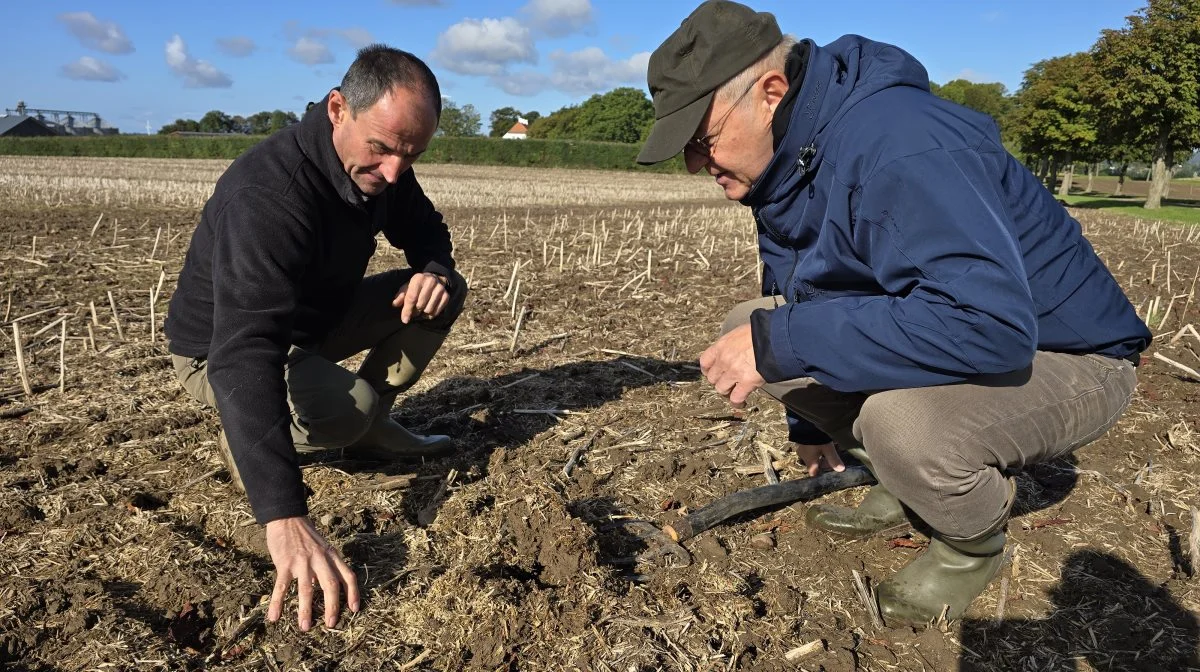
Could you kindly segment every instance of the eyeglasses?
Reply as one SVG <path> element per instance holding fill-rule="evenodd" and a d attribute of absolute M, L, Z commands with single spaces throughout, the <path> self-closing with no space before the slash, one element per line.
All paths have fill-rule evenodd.
<path fill-rule="evenodd" d="M 703 136 L 691 138 L 685 146 L 685 150 L 689 150 L 703 158 L 709 158 L 728 118 L 733 111 L 753 88 L 757 81 L 756 79 L 740 94 L 721 117 L 715 125 L 716 130 L 708 133 Z"/>

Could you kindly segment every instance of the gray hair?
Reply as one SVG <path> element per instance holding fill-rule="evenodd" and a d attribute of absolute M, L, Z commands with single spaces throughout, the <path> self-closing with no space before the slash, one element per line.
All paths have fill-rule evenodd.
<path fill-rule="evenodd" d="M 727 102 L 739 97 L 759 78 L 768 71 L 773 70 L 785 71 L 787 58 L 797 43 L 797 39 L 791 35 L 784 35 L 780 42 L 755 62 L 728 80 L 717 89 L 715 99 Z"/>
<path fill-rule="evenodd" d="M 441 111 L 440 87 L 434 74 L 422 60 L 411 53 L 381 44 L 373 44 L 361 49 L 342 80 L 340 90 L 348 105 L 352 115 L 356 115 L 370 107 L 391 90 L 398 88 L 425 95 L 433 105 L 439 119 Z"/>

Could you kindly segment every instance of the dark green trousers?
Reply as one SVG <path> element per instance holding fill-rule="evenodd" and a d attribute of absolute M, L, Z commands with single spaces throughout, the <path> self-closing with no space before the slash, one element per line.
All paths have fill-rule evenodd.
<path fill-rule="evenodd" d="M 316 350 L 290 347 L 284 372 L 292 418 L 291 431 L 296 449 L 302 452 L 341 448 L 351 445 L 367 432 L 378 413 L 388 413 L 390 409 L 380 408 L 380 396 L 394 400 L 394 393 L 415 384 L 463 308 L 467 294 L 466 280 L 456 274 L 451 283 L 455 289 L 445 310 L 433 319 L 402 324 L 399 310 L 390 305 L 393 298 L 414 273 L 410 268 L 386 272 L 364 278 L 345 317 Z M 204 404 L 216 409 L 215 396 L 209 383 L 206 360 L 172 355 L 175 371 L 186 390 Z M 337 363 L 365 351 L 371 351 L 357 372 L 346 369 Z"/>

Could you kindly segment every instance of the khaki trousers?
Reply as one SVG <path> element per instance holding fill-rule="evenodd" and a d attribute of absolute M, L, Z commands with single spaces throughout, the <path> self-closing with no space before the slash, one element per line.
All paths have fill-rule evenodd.
<path fill-rule="evenodd" d="M 1009 486 L 1004 472 L 1065 455 L 1098 438 L 1114 424 L 1129 405 L 1137 381 L 1133 363 L 1097 355 L 1079 355 L 1038 351 L 1030 368 L 1010 373 L 978 376 L 954 385 L 860 393 L 837 392 L 809 377 L 767 384 L 762 389 L 829 435 L 841 446 L 862 446 L 870 456 L 879 481 L 935 530 L 952 538 L 971 538 L 1002 524 L 1008 513 Z M 749 322 L 750 314 L 758 308 L 773 309 L 782 304 L 782 297 L 769 297 L 741 303 L 728 314 L 722 333 Z"/>
<path fill-rule="evenodd" d="M 436 319 L 404 325 L 400 320 L 400 311 L 390 305 L 400 288 L 415 273 L 411 268 L 386 272 L 364 278 L 345 317 L 317 350 L 311 351 L 294 346 L 290 348 L 284 372 L 292 418 L 291 429 L 294 445 L 301 452 L 347 447 L 358 440 L 370 427 L 377 411 L 389 411 L 378 408 L 380 395 L 398 388 L 406 389 L 416 382 L 434 353 L 426 352 L 412 361 L 400 357 L 400 347 L 381 347 L 380 351 L 395 352 L 397 366 L 388 367 L 395 375 L 388 381 L 385 366 L 372 367 L 377 375 L 365 377 L 344 368 L 337 363 L 358 353 L 406 339 L 420 341 L 444 338 L 463 308 L 467 293 L 466 281 L 457 273 L 451 282 L 455 289 L 445 310 Z M 177 376 L 191 395 L 208 406 L 216 408 L 215 395 L 208 382 L 207 360 L 171 355 Z"/>

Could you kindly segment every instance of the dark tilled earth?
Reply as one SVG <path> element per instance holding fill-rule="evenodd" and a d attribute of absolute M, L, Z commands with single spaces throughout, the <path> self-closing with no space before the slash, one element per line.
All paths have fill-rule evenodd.
<path fill-rule="evenodd" d="M 1070 458 L 1023 473 L 1011 533 L 1012 560 L 962 621 L 925 629 L 875 627 L 853 589 L 852 571 L 878 583 L 918 553 L 926 540 L 918 534 L 847 542 L 804 528 L 802 503 L 736 519 L 685 543 L 694 560 L 687 568 L 634 562 L 647 547 L 629 522 L 663 525 L 728 493 L 762 484 L 760 449 L 786 449 L 782 412 L 765 396 L 735 416 L 699 377 L 696 361 L 733 303 L 753 297 L 757 286 L 750 224 L 741 209 L 697 205 L 609 209 L 557 207 L 453 211 L 460 264 L 474 288 L 468 311 L 419 385 L 396 406 L 396 417 L 416 430 L 451 433 L 461 451 L 453 458 L 425 464 L 380 465 L 326 456 L 304 467 L 313 515 L 357 572 L 365 594 L 364 611 L 304 634 L 294 626 L 295 601 L 282 622 L 263 625 L 261 603 L 274 578 L 261 533 L 215 457 L 216 415 L 193 402 L 175 383 L 160 324 L 197 212 L 180 210 L 112 210 L 96 227 L 97 209 L 0 207 L 0 590 L 0 667 L 19 670 L 156 669 L 457 670 L 1177 670 L 1199 668 L 1200 579 L 1189 552 L 1200 494 L 1200 383 L 1152 354 L 1200 369 L 1200 337 L 1174 334 L 1200 316 L 1193 301 L 1200 246 L 1189 230 L 1079 213 L 1089 237 L 1159 336 L 1140 368 L 1140 390 L 1129 412 L 1110 433 Z M 22 391 L 14 344 L 13 319 L 17 321 L 32 396 Z M 802 478 L 793 460 L 782 454 L 781 478 Z M 400 255 L 380 253 L 375 271 L 404 263 Z M 827 501 L 855 502 L 860 488 L 828 495 Z M 562 467 L 576 450 L 582 457 L 568 477 Z M 515 317 L 527 310 L 514 346 Z"/>

